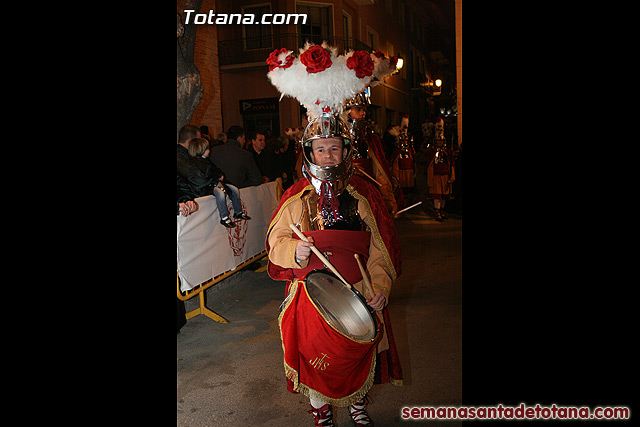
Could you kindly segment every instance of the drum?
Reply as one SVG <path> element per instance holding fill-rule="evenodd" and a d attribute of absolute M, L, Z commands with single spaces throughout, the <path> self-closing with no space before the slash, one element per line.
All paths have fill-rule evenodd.
<path fill-rule="evenodd" d="M 377 318 L 371 308 L 366 304 L 366 300 L 355 288 L 349 289 L 333 274 L 324 270 L 313 270 L 305 276 L 304 281 L 307 292 L 318 311 L 331 327 L 338 332 L 358 342 L 372 342 L 376 340 L 379 331 Z"/>

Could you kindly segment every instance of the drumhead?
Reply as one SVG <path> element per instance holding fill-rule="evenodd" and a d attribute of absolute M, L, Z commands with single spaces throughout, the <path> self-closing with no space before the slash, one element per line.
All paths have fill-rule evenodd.
<path fill-rule="evenodd" d="M 305 284 L 308 294 L 327 322 L 340 332 L 345 335 L 359 341 L 371 341 L 375 339 L 377 334 L 377 324 L 363 297 L 357 290 L 348 288 L 335 276 L 326 272 L 315 271 L 308 274 L 305 278 Z"/>

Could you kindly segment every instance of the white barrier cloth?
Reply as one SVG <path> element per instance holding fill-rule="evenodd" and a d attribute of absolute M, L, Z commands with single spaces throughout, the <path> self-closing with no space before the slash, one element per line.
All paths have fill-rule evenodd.
<path fill-rule="evenodd" d="M 198 210 L 187 217 L 177 215 L 177 263 L 178 275 L 181 282 L 180 289 L 183 293 L 218 275 L 235 268 L 243 262 L 265 250 L 266 230 L 279 202 L 277 195 L 277 182 L 269 182 L 256 187 L 246 187 L 239 190 L 244 212 L 253 219 L 247 221 L 241 220 L 233 220 L 237 227 L 227 228 L 220 224 L 220 217 L 214 196 L 211 195 L 194 199 L 198 206 Z M 230 200 L 227 196 L 227 204 L 232 220 L 234 214 Z"/>

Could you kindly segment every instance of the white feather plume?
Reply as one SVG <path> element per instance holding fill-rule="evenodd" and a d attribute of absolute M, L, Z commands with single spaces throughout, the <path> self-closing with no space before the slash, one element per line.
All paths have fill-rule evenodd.
<path fill-rule="evenodd" d="M 378 57 L 374 54 L 370 54 L 371 57 L 374 62 L 373 77 L 376 77 L 371 81 L 370 86 L 373 87 L 383 83 L 385 78 L 397 72 L 398 70 L 395 64 L 392 65 L 390 59 L 385 56 L 381 58 Z"/>
<path fill-rule="evenodd" d="M 354 53 L 353 49 L 342 55 L 337 55 L 337 48 L 329 46 L 325 41 L 321 46 L 330 52 L 331 66 L 322 71 L 315 73 L 308 73 L 306 67 L 300 60 L 300 56 L 314 44 L 307 42 L 304 47 L 299 49 L 299 55 L 295 57 L 291 66 L 287 68 L 280 66 L 268 72 L 267 76 L 272 84 L 282 93 L 281 97 L 288 96 L 296 98 L 308 111 L 308 115 L 310 120 L 328 109 L 334 114 L 338 114 L 342 112 L 345 101 L 366 89 L 369 85 L 374 86 L 383 82 L 385 78 L 397 71 L 395 64 L 391 65 L 389 58 L 385 57 L 380 58 L 373 54 L 369 54 L 374 63 L 373 75 L 357 78 L 355 70 L 347 68 L 347 61 Z M 278 54 L 278 62 L 283 66 L 291 50 Z"/>
<path fill-rule="evenodd" d="M 378 84 L 382 82 L 386 76 L 398 71 L 390 63 L 388 58 L 379 58 L 372 54 L 370 55 L 374 63 L 373 75 L 357 78 L 355 71 L 347 67 L 347 61 L 354 53 L 353 49 L 342 55 L 337 55 L 337 48 L 329 46 L 324 42 L 321 46 L 330 52 L 331 66 L 325 70 L 315 73 L 308 73 L 306 67 L 300 60 L 300 56 L 314 44 L 307 42 L 304 47 L 299 50 L 299 54 L 288 68 L 278 67 L 270 71 L 267 75 L 272 84 L 281 92 L 282 96 L 288 96 L 296 98 L 301 104 L 307 108 L 310 119 L 319 115 L 328 109 L 335 114 L 342 112 L 344 102 L 358 93 L 366 89 L 375 78 L 379 80 Z M 287 54 L 278 55 L 278 60 L 284 65 Z"/>

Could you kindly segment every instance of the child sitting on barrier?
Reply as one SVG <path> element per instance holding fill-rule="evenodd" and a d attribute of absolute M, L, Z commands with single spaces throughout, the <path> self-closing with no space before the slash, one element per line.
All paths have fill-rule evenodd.
<path fill-rule="evenodd" d="M 193 167 L 190 168 L 190 176 L 186 177 L 195 193 L 200 197 L 213 194 L 215 198 L 221 220 L 220 223 L 226 227 L 231 228 L 235 227 L 235 223 L 229 218 L 229 213 L 226 202 L 226 195 L 230 196 L 234 212 L 234 219 L 250 220 L 251 218 L 243 212 L 240 198 L 238 188 L 226 180 L 223 171 L 216 166 L 208 157 L 210 153 L 209 146 L 209 142 L 203 138 L 192 138 L 189 143 L 189 154 L 193 160 Z"/>

